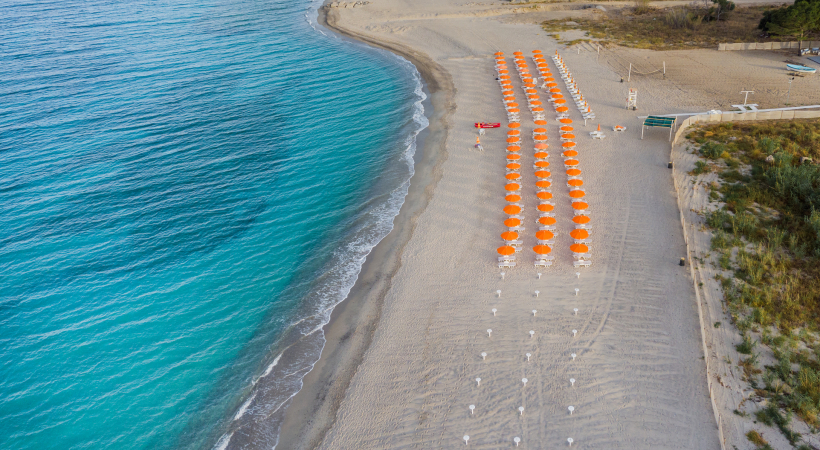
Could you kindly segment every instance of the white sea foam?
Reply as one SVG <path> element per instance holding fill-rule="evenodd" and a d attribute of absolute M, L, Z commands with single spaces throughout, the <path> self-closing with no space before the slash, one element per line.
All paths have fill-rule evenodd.
<path fill-rule="evenodd" d="M 426 98 L 420 74 L 410 62 L 399 56 L 391 53 L 412 76 L 415 83 L 414 95 L 416 99 L 412 106 L 412 117 L 408 125 L 410 129 L 402 143 L 404 147 L 399 158 L 404 163 L 396 186 L 391 189 L 386 200 L 363 214 L 350 234 L 346 243 L 333 252 L 330 264 L 321 276 L 324 282 L 313 291 L 306 300 L 312 313 L 297 320 L 289 326 L 302 334 L 302 344 L 312 340 L 316 350 L 304 355 L 302 361 L 290 362 L 285 372 L 279 373 L 272 381 L 277 383 L 276 389 L 282 389 L 282 383 L 287 383 L 283 395 L 264 405 L 259 405 L 260 412 L 268 419 L 281 410 L 303 387 L 303 378 L 316 364 L 326 343 L 323 328 L 329 322 L 333 309 L 346 298 L 355 284 L 367 257 L 378 243 L 393 230 L 395 218 L 398 214 L 408 193 L 411 179 L 415 172 L 414 159 L 417 148 L 417 135 L 430 124 L 424 113 L 423 102 Z M 256 385 L 264 378 L 269 376 L 279 364 L 285 349 L 280 349 L 279 353 L 263 373 L 252 380 L 250 388 L 252 395 L 239 407 L 232 420 L 239 421 L 257 396 Z M 327 36 L 316 24 L 316 12 L 322 1 L 312 1 L 305 16 L 312 28 Z M 279 421 L 276 425 L 264 424 L 274 429 L 267 430 L 275 441 L 271 447 L 276 448 L 279 439 Z M 225 434 L 213 450 L 222 450 L 226 448 L 232 434 Z M 294 375 L 296 379 L 291 383 L 286 380 Z M 396 170 L 396 166 L 391 166 L 391 171 Z"/>

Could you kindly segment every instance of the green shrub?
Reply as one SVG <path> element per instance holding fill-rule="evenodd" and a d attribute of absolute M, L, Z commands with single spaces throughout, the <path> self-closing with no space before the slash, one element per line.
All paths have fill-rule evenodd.
<path fill-rule="evenodd" d="M 752 339 L 750 339 L 748 335 L 744 335 L 741 344 L 736 345 L 736 349 L 739 353 L 748 355 L 752 354 L 752 352 L 756 344 Z"/>

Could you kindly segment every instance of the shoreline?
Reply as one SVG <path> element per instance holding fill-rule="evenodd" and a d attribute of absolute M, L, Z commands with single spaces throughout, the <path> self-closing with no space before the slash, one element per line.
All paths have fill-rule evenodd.
<path fill-rule="evenodd" d="M 425 210 L 442 175 L 442 166 L 447 157 L 445 145 L 449 128 L 448 120 L 455 110 L 455 88 L 450 74 L 427 56 L 399 44 L 378 41 L 338 26 L 338 12 L 324 7 L 318 9 L 318 23 L 326 28 L 343 36 L 393 53 L 410 61 L 421 75 L 432 110 L 428 115 L 429 125 L 417 138 L 423 140 L 420 157 L 414 157 L 415 172 L 410 181 L 410 187 L 390 233 L 376 245 L 367 257 L 357 280 L 346 299 L 334 308 L 329 322 L 323 327 L 326 342 L 319 359 L 302 381 L 303 385 L 286 408 L 277 444 L 278 448 L 316 448 L 335 421 L 336 415 L 349 385 L 369 347 L 379 321 L 385 296 L 391 287 L 393 278 L 401 266 L 401 256 L 414 231 L 418 217 Z"/>

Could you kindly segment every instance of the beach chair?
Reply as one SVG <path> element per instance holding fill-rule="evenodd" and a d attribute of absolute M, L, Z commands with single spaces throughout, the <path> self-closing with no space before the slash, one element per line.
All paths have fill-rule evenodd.
<path fill-rule="evenodd" d="M 574 214 L 575 216 L 582 215 L 589 215 L 589 211 L 587 210 L 574 210 Z"/>
<path fill-rule="evenodd" d="M 534 264 L 535 267 L 542 267 L 546 268 L 547 267 L 551 267 L 552 263 L 552 261 L 546 260 L 536 260 Z"/>
<path fill-rule="evenodd" d="M 553 217 L 555 216 L 554 212 L 544 212 L 540 213 L 539 217 Z"/>
<path fill-rule="evenodd" d="M 498 261 L 501 262 L 506 262 L 513 261 L 515 260 L 515 256 L 509 255 L 511 256 L 502 256 L 498 257 Z"/>
<path fill-rule="evenodd" d="M 570 176 L 569 175 L 568 180 L 579 180 L 583 181 L 583 178 L 580 176 Z"/>
<path fill-rule="evenodd" d="M 591 261 L 587 260 L 579 260 L 573 262 L 573 266 L 576 268 L 579 267 L 590 267 L 591 265 Z"/>
<path fill-rule="evenodd" d="M 556 226 L 554 225 L 550 225 L 548 226 L 543 226 L 539 227 L 539 231 L 547 230 L 548 231 L 553 231 L 553 233 L 556 229 Z"/>
<path fill-rule="evenodd" d="M 511 268 L 516 266 L 516 263 L 514 262 L 500 262 L 498 265 L 499 268 Z"/>
<path fill-rule="evenodd" d="M 590 258 L 590 254 L 588 253 L 584 253 L 582 254 L 574 254 L 574 256 L 573 256 L 575 260 L 587 260 Z"/>
<path fill-rule="evenodd" d="M 513 240 L 515 241 L 507 241 L 508 245 L 515 247 L 517 247 L 523 245 L 523 241 L 517 240 Z"/>
<path fill-rule="evenodd" d="M 539 240 L 537 241 L 539 245 L 554 245 L 554 240 Z"/>
<path fill-rule="evenodd" d="M 575 245 L 576 244 L 583 244 L 589 246 L 587 247 L 591 247 L 592 243 L 590 239 L 578 239 L 574 240 Z"/>
<path fill-rule="evenodd" d="M 583 229 L 588 231 L 592 231 L 592 226 L 591 228 L 590 224 L 578 224 L 577 226 L 576 224 L 576 229 Z"/>
<path fill-rule="evenodd" d="M 520 232 L 525 230 L 525 227 L 517 226 L 519 227 L 509 227 L 508 231 L 513 231 Z"/>

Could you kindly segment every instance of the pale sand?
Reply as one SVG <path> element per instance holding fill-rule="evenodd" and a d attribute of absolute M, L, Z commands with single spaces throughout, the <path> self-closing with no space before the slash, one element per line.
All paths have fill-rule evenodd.
<path fill-rule="evenodd" d="M 529 133 L 533 126 L 528 110 L 522 112 L 525 225 L 525 250 L 502 282 L 494 262 L 503 220 L 504 135 L 495 129 L 482 138 L 484 153 L 473 150 L 475 121 L 505 121 L 499 86 L 494 79 L 492 53 L 539 49 L 551 55 L 557 46 L 543 31 L 497 5 L 465 7 L 445 1 L 376 0 L 364 7 L 331 11 L 328 21 L 341 30 L 415 57 L 420 70 L 443 68 L 455 83 L 455 113 L 445 118 L 446 158 L 430 178 L 431 197 L 412 225 L 408 243 L 401 248 L 399 266 L 380 292 L 383 303 L 358 328 L 365 334 L 361 364 L 336 375 L 323 352 L 324 377 L 312 373 L 289 411 L 279 448 L 454 448 L 469 434 L 471 446 L 481 448 L 513 447 L 512 438 L 520 435 L 523 448 L 551 448 L 565 445 L 570 436 L 580 448 L 721 448 L 708 393 L 694 289 L 687 269 L 676 265 L 685 249 L 671 173 L 665 166 L 669 158 L 668 130 L 650 129 L 642 142 L 635 113 L 623 110 L 627 87 L 613 67 L 641 52 L 628 50 L 603 53 L 599 63 L 594 53 L 560 49 L 609 138 L 593 142 L 571 104 L 593 220 L 593 265 L 576 280 L 569 250 L 572 215 L 560 156 L 554 148 L 550 154 L 559 234 L 555 247 L 556 267 L 536 270 L 533 266 L 535 203 Z M 702 112 L 733 100 L 718 97 L 708 60 L 684 74 L 634 78 L 630 86 L 639 88 L 640 113 Z M 749 77 L 769 77 L 776 68 L 758 64 Z M 557 122 L 547 126 L 553 147 L 558 142 Z M 749 444 L 733 433 L 727 443 L 750 449 Z M 614 136 L 610 127 L 616 123 L 630 127 L 624 135 Z M 744 57 L 722 53 L 710 61 Z M 683 64 L 670 53 L 668 64 Z M 518 80 L 514 79 L 518 97 L 523 97 Z M 475 403 L 475 416 L 467 409 Z M 534 354 L 528 364 L 525 352 Z"/>

